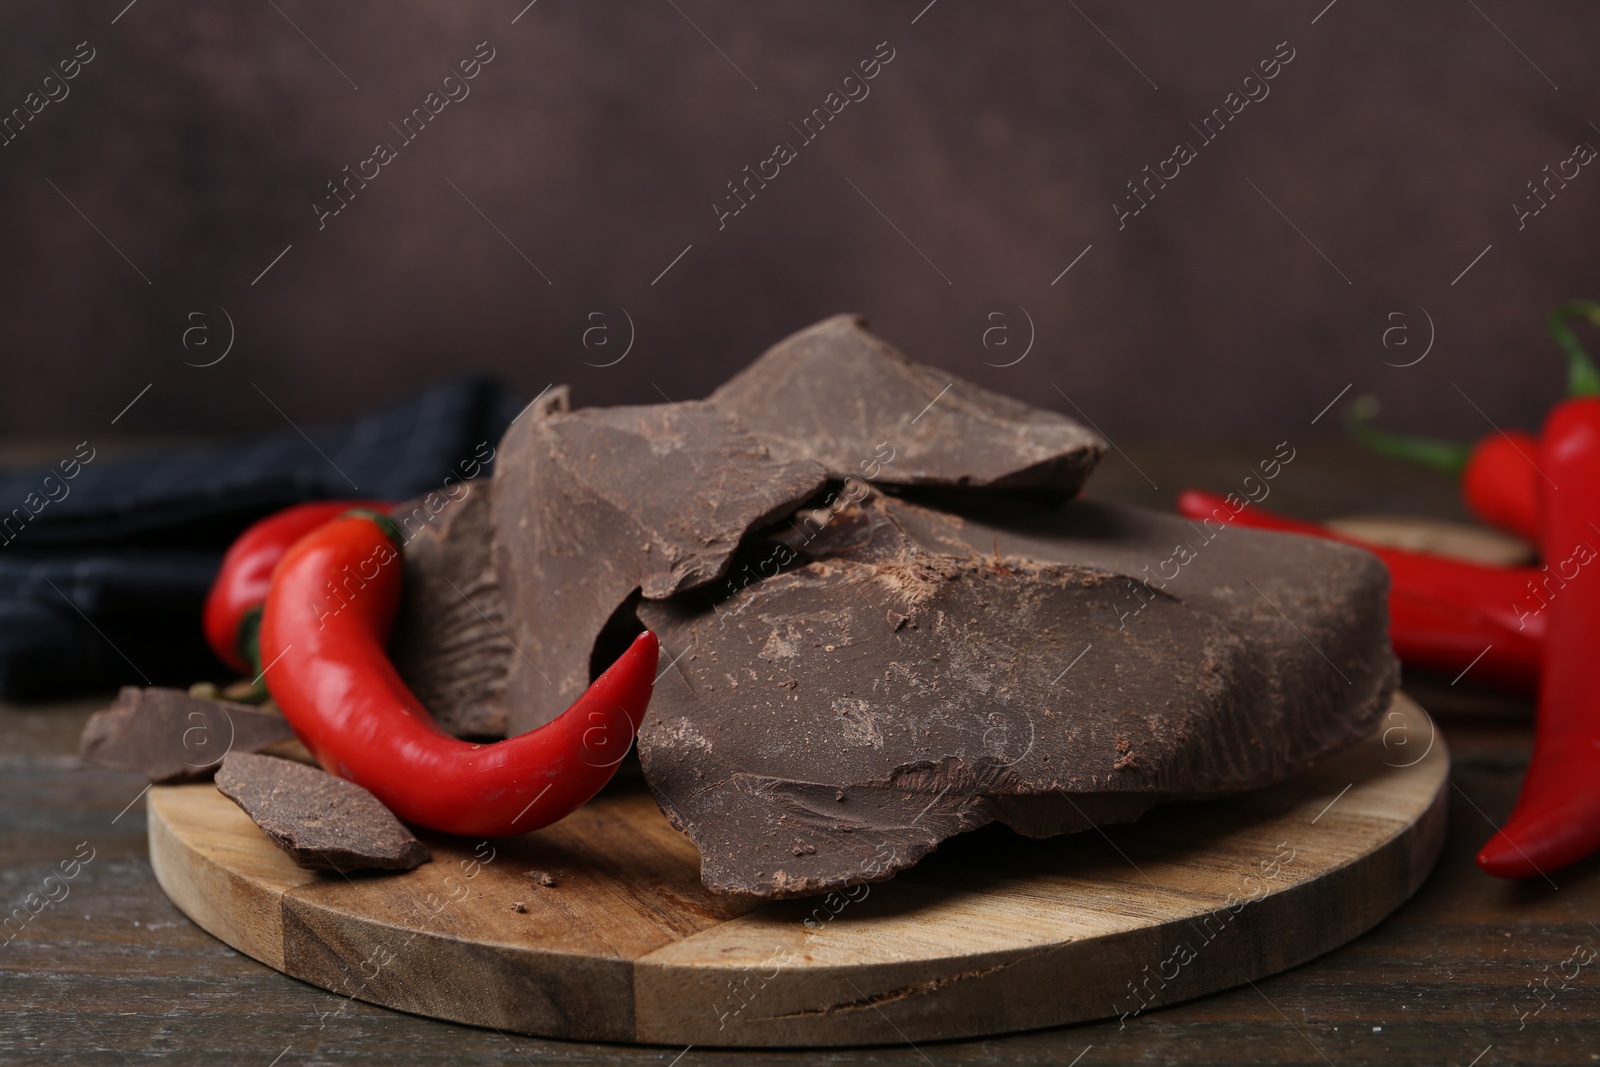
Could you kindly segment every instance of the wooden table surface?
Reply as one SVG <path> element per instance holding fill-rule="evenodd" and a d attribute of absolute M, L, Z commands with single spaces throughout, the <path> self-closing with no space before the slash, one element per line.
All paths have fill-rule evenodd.
<path fill-rule="evenodd" d="M 1299 968 L 1243 988 L 1144 1014 L 1120 1028 L 1116 1020 L 983 1040 L 792 1052 L 596 1045 L 550 1041 L 435 1022 L 351 1001 L 283 976 L 211 939 L 167 902 L 149 870 L 140 778 L 81 765 L 73 755 L 83 721 L 103 700 L 30 708 L 0 707 L 0 854 L 0 907 L 15 908 L 63 861 L 92 854 L 60 901 L 43 909 L 0 952 L 0 1063 L 77 1064 L 150 1062 L 269 1065 L 386 1063 L 727 1064 L 857 1063 L 902 1064 L 1120 1063 L 1555 1064 L 1600 1062 L 1599 968 L 1564 981 L 1557 972 L 1578 946 L 1600 946 L 1600 860 L 1586 862 L 1544 881 L 1510 885 L 1478 874 L 1472 856 L 1513 803 L 1530 747 L 1531 702 L 1474 688 L 1466 679 L 1408 678 L 1407 686 L 1445 731 L 1455 758 L 1448 844 L 1435 874 L 1408 904 L 1356 942 Z M 1335 448 L 1303 447 L 1277 480 L 1267 506 L 1311 517 L 1374 511 L 1462 517 L 1451 486 L 1441 479 Z M 1229 491 L 1272 449 L 1131 447 L 1113 454 L 1094 482 L 1093 495 L 1162 507 L 1184 484 Z"/>

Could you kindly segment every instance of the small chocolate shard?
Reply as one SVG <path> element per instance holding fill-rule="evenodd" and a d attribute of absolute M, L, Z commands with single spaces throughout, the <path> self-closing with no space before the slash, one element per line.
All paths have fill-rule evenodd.
<path fill-rule="evenodd" d="M 526 871 L 524 876 L 531 884 L 546 888 L 556 887 L 559 883 L 558 877 L 549 872 L 535 869 Z"/>
<path fill-rule="evenodd" d="M 526 732 L 561 714 L 590 684 L 593 647 L 610 619 L 638 591 L 646 599 L 661 599 L 719 581 L 746 534 L 789 514 L 826 484 L 827 472 L 810 460 L 777 461 L 739 419 L 698 400 L 658 405 L 526 414 L 504 436 L 496 468 L 493 512 L 494 566 L 509 622 L 506 632 L 517 650 L 509 657 L 505 699 L 510 734 Z"/>
<path fill-rule="evenodd" d="M 302 868 L 343 873 L 367 869 L 409 870 L 431 859 L 430 851 L 372 794 L 360 786 L 296 762 L 266 756 L 235 752 L 226 757 L 216 777 L 217 788 L 242 808 L 266 835 Z"/>
<path fill-rule="evenodd" d="M 253 752 L 294 740 L 288 722 L 274 709 L 200 697 L 176 689 L 129 687 L 124 687 L 109 707 L 92 715 L 80 738 L 80 757 L 87 763 L 144 774 L 153 784 L 203 780 L 215 774 L 224 757 L 231 752 Z"/>
<path fill-rule="evenodd" d="M 454 497 L 432 507 L 427 497 L 392 508 L 390 515 L 402 531 L 406 572 L 402 602 L 390 648 L 391 659 L 404 681 L 443 729 L 457 737 L 483 741 L 504 738 L 507 728 L 504 694 L 511 649 L 504 635 L 504 612 L 490 550 L 493 481 L 485 479 L 463 483 L 453 488 Z"/>
<path fill-rule="evenodd" d="M 855 315 L 835 315 L 784 339 L 715 391 L 707 402 L 742 419 L 780 460 L 815 459 L 837 478 L 852 476 L 881 484 L 954 488 L 1024 490 L 1064 497 L 1077 493 L 1108 446 L 1098 434 L 1063 415 L 995 393 L 939 369 L 918 364 L 866 329 L 866 319 Z"/>

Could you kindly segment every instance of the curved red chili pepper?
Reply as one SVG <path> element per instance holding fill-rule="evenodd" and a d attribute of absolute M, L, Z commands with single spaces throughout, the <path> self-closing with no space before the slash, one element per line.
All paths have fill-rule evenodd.
<path fill-rule="evenodd" d="M 1178 496 L 1178 511 L 1188 517 L 1318 537 L 1361 547 L 1378 556 L 1390 570 L 1390 638 L 1397 655 L 1406 664 L 1453 674 L 1471 665 L 1476 678 L 1529 693 L 1537 682 L 1546 618 L 1543 610 L 1519 611 L 1516 605 L 1527 600 L 1530 585 L 1547 576 L 1541 569 L 1495 567 L 1368 543 L 1311 522 L 1284 517 L 1249 503 L 1235 510 L 1222 495 L 1187 489 Z"/>
<path fill-rule="evenodd" d="M 268 689 L 298 736 L 325 770 L 365 787 L 406 822 L 441 831 L 474 836 L 506 836 L 536 829 L 562 818 L 593 796 L 610 778 L 637 733 L 651 695 L 658 652 L 656 636 L 647 631 L 561 716 L 532 732 L 491 744 L 464 743 L 444 733 L 401 679 L 384 651 L 402 593 L 403 560 L 378 515 L 356 514 L 331 521 L 295 543 L 277 566 L 261 621 L 260 648 Z"/>
<path fill-rule="evenodd" d="M 355 507 L 387 509 L 389 502 L 348 500 L 304 503 L 286 508 L 251 525 L 230 545 L 205 602 L 202 625 L 209 646 L 222 661 L 241 674 L 254 674 L 260 665 L 250 663 L 249 651 L 241 647 L 241 627 L 265 601 L 272 571 L 285 552 L 298 538 Z"/>
<path fill-rule="evenodd" d="M 1518 878 L 1547 875 L 1586 856 L 1600 846 L 1600 683 L 1596 682 L 1595 663 L 1600 636 L 1600 510 L 1600 399 L 1571 400 L 1555 408 L 1545 424 L 1539 456 L 1540 469 L 1551 479 L 1541 495 L 1545 530 L 1540 549 L 1547 562 L 1560 560 L 1576 564 L 1549 601 L 1534 750 L 1519 798 L 1510 818 L 1476 858 L 1480 867 L 1490 874 Z"/>

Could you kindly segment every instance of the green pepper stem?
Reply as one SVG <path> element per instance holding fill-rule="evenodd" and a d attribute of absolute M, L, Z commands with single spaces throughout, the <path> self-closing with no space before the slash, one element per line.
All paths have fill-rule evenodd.
<path fill-rule="evenodd" d="M 1600 326 L 1600 303 L 1584 299 L 1574 299 L 1556 309 L 1547 319 L 1548 329 L 1566 356 L 1568 365 L 1568 396 L 1573 397 L 1600 395 L 1600 373 L 1568 322 L 1580 319 L 1587 321 L 1593 325 Z"/>
<path fill-rule="evenodd" d="M 1400 434 L 1373 425 L 1370 420 L 1377 414 L 1379 406 L 1376 398 L 1369 395 L 1360 397 L 1344 410 L 1344 424 L 1349 435 L 1360 444 L 1377 453 L 1430 468 L 1458 478 L 1464 469 L 1472 450 L 1472 445 Z"/>

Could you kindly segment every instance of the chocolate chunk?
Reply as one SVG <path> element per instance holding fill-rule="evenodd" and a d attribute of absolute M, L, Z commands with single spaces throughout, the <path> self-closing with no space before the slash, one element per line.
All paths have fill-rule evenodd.
<path fill-rule="evenodd" d="M 474 583 L 496 635 L 460 614 L 417 625 L 405 648 L 419 687 L 438 677 L 442 702 L 505 707 L 509 733 L 529 731 L 565 710 L 642 621 L 663 637 L 665 669 L 639 739 L 640 764 L 664 812 L 701 847 L 703 879 L 713 890 L 790 897 L 893 876 L 953 834 L 996 821 L 1039 837 L 1132 819 L 1160 801 L 1213 796 L 1274 783 L 1370 733 L 1398 678 L 1386 636 L 1385 571 L 1370 555 L 1330 543 L 1205 525 L 1072 499 L 1107 446 L 1077 423 L 910 362 L 845 315 L 787 338 L 705 401 L 570 412 L 562 401 L 530 408 L 505 435 L 495 477 L 488 560 L 469 543 L 484 536 L 470 500 L 453 527 L 407 556 L 419 568 L 418 611 L 444 571 Z"/>
<path fill-rule="evenodd" d="M 505 684 L 511 650 L 497 581 L 490 554 L 492 480 L 481 480 L 453 486 L 454 498 L 434 503 L 427 498 L 401 505 L 390 512 L 404 536 L 405 579 L 401 606 L 390 647 L 391 660 L 405 682 L 443 729 L 455 736 L 481 741 L 506 737 Z"/>
<path fill-rule="evenodd" d="M 157 784 L 211 778 L 228 752 L 255 752 L 293 739 L 293 733 L 284 717 L 272 709 L 194 696 L 177 689 L 124 687 L 111 706 L 91 716 L 80 738 L 80 758 L 92 764 L 141 773 Z"/>
<path fill-rule="evenodd" d="M 709 606 L 642 603 L 639 614 L 662 638 L 668 658 L 692 650 L 659 685 L 638 741 L 642 766 L 663 812 L 701 848 L 703 882 L 716 891 L 793 897 L 890 877 L 953 835 L 996 821 L 1039 837 L 1134 818 L 1161 800 L 1212 796 L 1271 784 L 1370 734 L 1398 679 L 1385 628 L 1386 572 L 1371 555 L 1328 542 L 1230 528 L 1207 540 L 1180 519 L 1080 502 L 1051 507 L 1014 503 L 996 519 L 950 514 L 875 495 L 840 512 L 803 546 L 811 561 Z M 1174 577 L 1132 587 L 1148 568 Z"/>
<path fill-rule="evenodd" d="M 720 580 L 746 533 L 789 513 L 825 485 L 827 473 L 813 461 L 776 461 L 738 419 L 700 401 L 649 406 L 526 413 L 507 433 L 501 445 L 494 478 L 494 565 L 515 651 L 508 659 L 505 699 L 511 734 L 531 730 L 563 712 L 589 685 L 595 643 L 610 619 L 638 591 L 647 599 L 661 599 Z"/>
<path fill-rule="evenodd" d="M 1079 491 L 1107 447 L 1101 436 L 1062 415 L 986 390 L 940 369 L 916 364 L 867 329 L 860 316 L 835 315 L 781 341 L 707 398 L 710 403 L 741 418 L 780 460 L 815 459 L 837 478 L 852 476 L 887 485 L 1029 490 L 1067 497 Z"/>
<path fill-rule="evenodd" d="M 606 626 L 632 627 L 629 599 L 662 600 L 722 581 L 743 538 L 819 493 L 827 481 L 853 476 L 897 484 L 950 488 L 1027 490 L 1060 496 L 1076 493 L 1106 447 L 1098 435 L 1059 414 L 1015 401 L 909 360 L 866 330 L 857 316 L 835 316 L 781 342 L 705 401 L 571 411 L 562 403 L 541 405 L 521 415 L 502 441 L 494 481 L 492 574 L 475 569 L 476 577 L 498 585 L 512 651 L 495 653 L 487 639 L 457 631 L 458 668 L 485 690 L 501 656 L 505 666 L 503 693 L 476 701 L 505 707 L 509 734 L 532 730 L 565 710 L 603 665 Z M 420 664 L 451 638 L 419 633 L 406 654 Z M 418 667 L 419 675 L 445 676 L 452 668 Z M 448 706 L 461 698 L 453 690 L 442 694 Z"/>
<path fill-rule="evenodd" d="M 241 807 L 265 833 L 302 868 L 345 873 L 365 869 L 409 870 L 432 858 L 428 850 L 377 798 L 360 786 L 299 763 L 265 756 L 234 752 L 225 759 L 216 778 L 217 788 Z"/>

